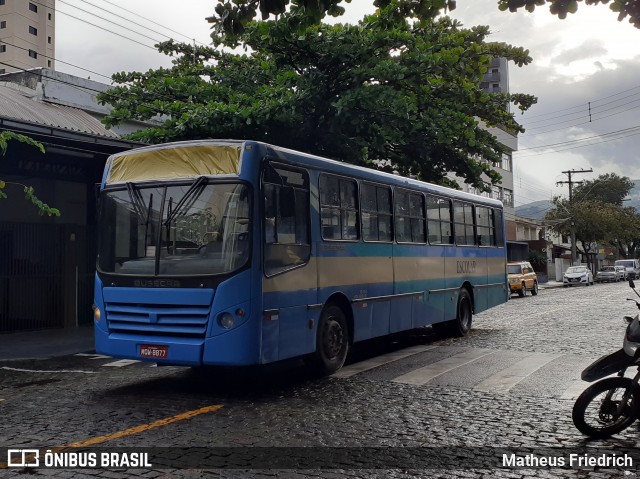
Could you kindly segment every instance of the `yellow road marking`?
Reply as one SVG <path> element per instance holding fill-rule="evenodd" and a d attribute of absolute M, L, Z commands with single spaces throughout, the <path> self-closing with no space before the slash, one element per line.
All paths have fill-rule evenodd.
<path fill-rule="evenodd" d="M 151 423 L 138 426 L 114 433 L 93 438 L 84 441 L 76 442 L 63 447 L 75 448 L 73 447 L 84 447 L 102 443 L 115 439 L 143 432 L 197 416 L 203 414 L 216 411 L 222 408 L 224 405 L 213 405 L 190 411 L 171 417 L 155 421 Z"/>
<path fill-rule="evenodd" d="M 85 447 L 103 443 L 112 440 L 140 433 L 171 424 L 180 421 L 190 419 L 194 417 L 221 409 L 224 405 L 213 405 L 189 411 L 170 417 L 162 419 L 114 433 L 96 437 L 53 448 L 46 448 L 54 452 L 58 452 L 70 448 L 74 448 Z M 0 462 L 0 469 L 4 469 L 8 468 L 7 463 Z"/>

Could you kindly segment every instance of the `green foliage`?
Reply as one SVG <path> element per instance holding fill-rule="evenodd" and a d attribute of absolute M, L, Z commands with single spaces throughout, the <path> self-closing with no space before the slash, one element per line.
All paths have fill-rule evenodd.
<path fill-rule="evenodd" d="M 578 2 L 584 1 L 585 5 L 609 4 L 612 11 L 618 14 L 618 21 L 622 21 L 629 16 L 629 22 L 633 24 L 636 28 L 640 28 L 640 3 L 636 0 L 614 0 L 610 2 L 607 0 L 498 0 L 499 10 L 514 12 L 523 7 L 529 12 L 533 12 L 537 6 L 542 6 L 548 3 L 550 12 L 562 19 L 566 18 L 568 13 L 575 14 L 578 8 Z"/>
<path fill-rule="evenodd" d="M 221 0 L 217 0 L 214 14 L 206 20 L 213 25 L 214 34 L 225 34 L 227 40 L 232 43 L 244 32 L 247 24 L 256 18 L 259 10 L 262 20 L 267 20 L 269 17 L 283 15 L 289 8 L 289 12 L 298 15 L 305 24 L 317 24 L 327 15 L 338 17 L 344 13 L 343 0 Z M 404 17 L 433 18 L 442 10 L 455 10 L 456 0 L 413 0 L 407 2 L 403 2 L 402 9 L 398 12 Z M 374 5 L 380 9 L 384 9 L 396 0 L 374 0 Z M 344 0 L 347 5 L 352 0 Z"/>
<path fill-rule="evenodd" d="M 9 131 L 0 131 L 0 155 L 4 155 L 7 149 L 9 141 L 12 140 L 18 141 L 36 147 L 40 152 L 44 154 L 45 150 L 43 145 L 35 140 L 27 136 Z"/>
<path fill-rule="evenodd" d="M 528 260 L 531 265 L 532 265 L 535 271 L 544 271 L 547 263 L 547 257 L 544 253 L 534 250 L 529 251 Z"/>
<path fill-rule="evenodd" d="M 585 252 L 592 250 L 597 244 L 608 244 L 617 245 L 622 252 L 634 250 L 628 246 L 640 242 L 640 215 L 632 208 L 623 206 L 623 201 L 634 184 L 626 177 L 622 177 L 612 173 L 601 175 L 594 180 L 586 181 L 574 189 L 572 202 L 558 197 L 553 200 L 554 208 L 548 211 L 546 216 L 546 220 L 559 221 L 551 228 L 559 234 L 569 235 L 572 220 L 575 226 L 576 238 L 582 245 Z"/>
<path fill-rule="evenodd" d="M 578 200 L 587 199 L 597 199 L 604 203 L 612 204 L 621 206 L 633 187 L 633 182 L 627 177 L 622 177 L 614 173 L 601 175 L 593 180 L 585 181 L 578 185 L 574 188 L 573 197 Z"/>
<path fill-rule="evenodd" d="M 30 137 L 9 131 L 0 131 L 0 156 L 3 156 L 6 152 L 10 140 L 18 141 L 32 146 L 38 149 L 42 154 L 46 153 L 43 145 Z M 60 211 L 43 202 L 35 196 L 35 193 L 33 187 L 28 186 L 17 183 L 13 183 L 24 187 L 25 199 L 33 203 L 38 209 L 39 215 L 60 216 Z M 6 199 L 7 195 L 3 190 L 7 184 L 12 184 L 11 182 L 7 182 L 0 180 L 0 199 Z"/>
<path fill-rule="evenodd" d="M 241 55 L 222 48 L 196 47 L 171 41 L 159 44 L 159 50 L 174 57 L 172 68 L 117 74 L 113 78 L 119 86 L 99 96 L 100 101 L 111 104 L 115 110 L 103 120 L 109 127 L 127 119 L 146 120 L 162 115 L 162 125 L 132 134 L 129 138 L 150 143 L 207 138 L 231 138 L 259 140 L 360 165 L 416 176 L 423 180 L 457 186 L 444 176 L 451 171 L 475 187 L 489 189 L 487 182 L 498 182 L 501 176 L 489 166 L 500 159 L 504 148 L 493 135 L 479 126 L 479 119 L 489 126 L 500 126 L 515 133 L 524 131 L 505 107 L 512 100 L 523 111 L 536 101 L 531 95 L 483 92 L 478 86 L 493 56 L 504 56 L 523 66 L 531 61 L 527 50 L 500 43 L 487 42 L 488 27 L 461 28 L 460 23 L 447 17 L 419 18 L 414 11 L 420 1 L 388 0 L 376 14 L 365 17 L 358 25 L 309 24 L 301 13 L 293 11 L 282 15 L 276 20 L 247 23 L 240 38 L 247 53 Z M 226 36 L 214 34 L 214 45 L 224 44 Z"/>

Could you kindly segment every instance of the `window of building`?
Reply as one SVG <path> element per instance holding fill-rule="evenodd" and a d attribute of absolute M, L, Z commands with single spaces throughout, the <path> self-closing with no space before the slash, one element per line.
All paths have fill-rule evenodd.
<path fill-rule="evenodd" d="M 357 240 L 359 236 L 357 189 L 357 185 L 355 181 L 345 178 L 323 174 L 320 178 L 319 186 L 322 238 L 330 240 Z"/>
<path fill-rule="evenodd" d="M 0 6 L 5 5 L 5 0 L 0 0 Z"/>
<path fill-rule="evenodd" d="M 489 246 L 494 244 L 495 240 L 495 225 L 493 219 L 493 210 L 486 207 L 476 206 L 477 245 L 482 246 Z"/>
<path fill-rule="evenodd" d="M 1 69 L 0 70 L 0 74 L 3 74 L 7 71 L 3 68 Z"/>
<path fill-rule="evenodd" d="M 0 53 L 2 53 L 6 52 L 6 45 L 2 44 L 0 44 Z"/>
<path fill-rule="evenodd" d="M 508 171 L 512 171 L 512 157 L 511 153 L 503 153 L 502 156 L 502 161 L 501 168 L 504 170 Z"/>
<path fill-rule="evenodd" d="M 387 242 L 392 241 L 393 236 L 392 229 L 392 209 L 391 192 L 390 188 L 371 184 L 363 183 L 361 187 L 361 210 L 362 232 L 364 241 L 376 241 Z"/>
<path fill-rule="evenodd" d="M 475 245 L 474 230 L 474 224 L 473 207 L 471 204 L 454 201 L 454 227 L 456 244 L 461 245 Z"/>
<path fill-rule="evenodd" d="M 32 50 L 28 50 L 28 53 L 29 57 L 36 59 L 37 59 L 38 55 L 37 52 L 36 52 Z"/>
<path fill-rule="evenodd" d="M 48 20 L 51 21 L 52 19 L 52 14 L 50 13 L 48 13 Z"/>
<path fill-rule="evenodd" d="M 51 44 L 52 42 L 52 37 L 50 36 L 48 36 L 48 44 Z"/>
<path fill-rule="evenodd" d="M 427 195 L 427 209 L 428 235 L 429 243 L 436 244 L 452 244 L 453 242 L 451 212 L 451 205 L 449 200 Z"/>
<path fill-rule="evenodd" d="M 513 191 L 509 189 L 505 188 L 503 190 L 503 204 L 506 206 L 513 206 Z"/>
<path fill-rule="evenodd" d="M 282 165 L 270 164 L 266 168 L 263 175 L 264 191 L 264 271 L 267 276 L 276 274 L 304 264 L 309 260 L 311 250 L 309 226 L 309 179 L 307 171 Z"/>
<path fill-rule="evenodd" d="M 6 21 L 0 21 L 0 29 L 2 29 L 6 28 Z"/>
<path fill-rule="evenodd" d="M 29 3 L 29 10 L 37 13 L 38 9 L 37 5 L 33 4 L 34 3 Z"/>
<path fill-rule="evenodd" d="M 52 64 L 51 60 L 48 60 L 47 63 L 48 67 L 51 67 L 52 65 Z"/>
<path fill-rule="evenodd" d="M 33 35 L 37 35 L 37 28 L 33 27 L 34 26 L 29 26 L 29 33 Z"/>
<path fill-rule="evenodd" d="M 397 189 L 395 195 L 395 224 L 396 238 L 399 243 L 426 243 L 425 222 L 425 207 L 424 198 L 422 194 Z"/>

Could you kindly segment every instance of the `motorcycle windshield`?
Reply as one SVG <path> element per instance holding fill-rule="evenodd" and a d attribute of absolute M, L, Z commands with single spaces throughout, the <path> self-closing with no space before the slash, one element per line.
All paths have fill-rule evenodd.
<path fill-rule="evenodd" d="M 627 327 L 624 341 L 623 348 L 626 354 L 632 356 L 636 357 L 640 349 L 640 323 L 639 318 L 640 317 L 636 316 Z"/>

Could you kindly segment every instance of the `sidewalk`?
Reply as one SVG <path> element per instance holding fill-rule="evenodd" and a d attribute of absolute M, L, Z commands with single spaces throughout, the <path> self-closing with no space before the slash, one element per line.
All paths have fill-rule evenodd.
<path fill-rule="evenodd" d="M 43 359 L 51 357 L 68 355 L 83 352 L 94 352 L 94 331 L 93 324 L 76 328 L 34 331 L 5 334 L 0 334 L 0 360 L 35 359 Z"/>

